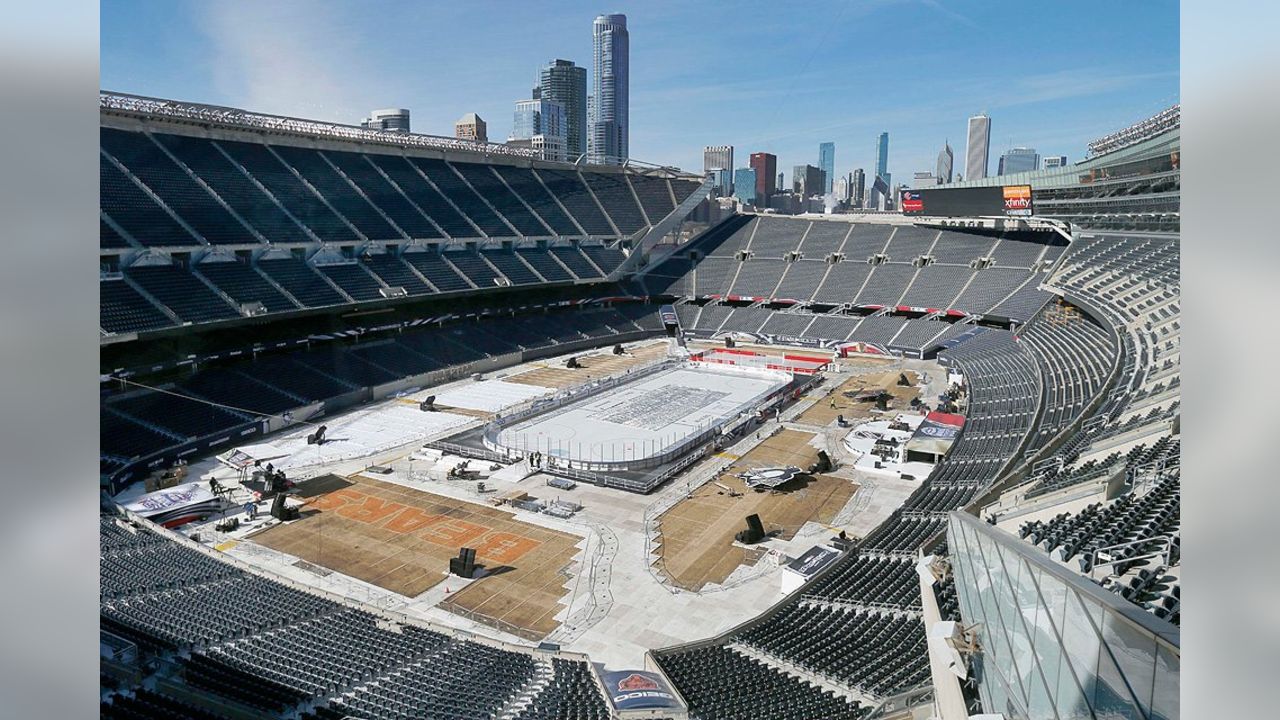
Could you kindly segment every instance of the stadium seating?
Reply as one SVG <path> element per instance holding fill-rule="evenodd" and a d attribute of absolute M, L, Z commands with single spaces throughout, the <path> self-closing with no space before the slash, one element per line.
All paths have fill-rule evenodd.
<path fill-rule="evenodd" d="M 320 307 L 340 304 L 347 301 L 346 297 L 312 267 L 301 259 L 281 259 L 259 260 L 258 268 L 271 279 L 306 307 Z"/>
<path fill-rule="evenodd" d="M 678 687 L 689 704 L 691 715 L 706 720 L 730 720 L 751 716 L 775 718 L 779 720 L 861 720 L 871 712 L 859 704 L 791 676 L 778 672 L 756 660 L 720 646 L 710 646 L 687 651 L 656 656 L 658 663 L 666 674 Z"/>
<path fill-rule="evenodd" d="M 551 230 L 531 212 L 521 199 L 515 195 L 494 171 L 492 167 L 473 163 L 451 163 L 452 167 L 458 171 L 472 188 L 506 219 L 509 224 L 525 237 L 538 237 L 551 236 L 557 234 Z"/>
<path fill-rule="evenodd" d="M 328 262 L 315 264 L 315 269 L 326 277 L 346 295 L 357 301 L 375 300 L 383 297 L 381 291 L 383 287 L 375 276 L 363 268 L 357 261 L 342 263 L 336 263 Z"/>
<path fill-rule="evenodd" d="M 450 165 L 442 160 L 423 158 L 410 158 L 409 162 L 425 177 L 464 215 L 487 237 L 512 237 L 516 235 L 512 227 L 493 210 Z"/>
<path fill-rule="evenodd" d="M 195 268 L 195 272 L 216 286 L 224 293 L 238 303 L 246 303 L 261 302 L 268 312 L 282 312 L 299 308 L 253 268 L 244 262 L 234 261 L 232 262 L 203 262 Z"/>
<path fill-rule="evenodd" d="M 640 175 L 633 175 L 628 178 L 630 182 L 650 224 L 655 224 L 675 210 L 675 206 L 672 193 L 667 181 L 663 178 Z"/>
<path fill-rule="evenodd" d="M 399 257 L 392 252 L 368 255 L 364 259 L 366 269 L 373 273 L 388 287 L 402 287 L 409 296 L 427 295 L 435 292 L 416 271 Z"/>
<path fill-rule="evenodd" d="M 122 278 L 101 280 L 99 286 L 100 328 L 107 333 L 135 332 L 154 329 L 172 325 L 173 321 Z"/>
<path fill-rule="evenodd" d="M 257 239 L 212 195 L 185 171 L 171 160 L 161 147 L 144 134 L 102 128 L 100 137 L 102 148 L 122 164 L 172 211 L 185 222 L 206 242 L 215 244 L 256 243 Z"/>
<path fill-rule="evenodd" d="M 267 190 L 284 209 L 316 237 L 325 242 L 351 244 L 361 240 L 355 231 L 340 217 L 332 206 L 298 176 L 293 168 L 285 164 L 273 149 L 265 145 L 238 141 L 220 140 L 215 142 L 230 159 L 238 164 L 258 183 Z M 336 194 L 334 200 L 355 207 L 354 201 L 360 198 L 331 182 L 324 185 Z M 301 153 L 312 151 L 299 150 L 295 153 L 284 151 L 296 162 L 302 163 Z M 380 229 L 377 235 L 391 235 L 390 228 Z"/>
<path fill-rule="evenodd" d="M 614 223 L 622 234 L 631 235 L 647 225 L 644 215 L 624 175 L 589 172 L 583 174 L 584 180 L 601 205 L 607 209 Z"/>
<path fill-rule="evenodd" d="M 109 514 L 100 518 L 101 612 L 104 629 L 136 642 L 147 652 L 182 649 L 179 678 L 187 687 L 237 705 L 281 715 L 315 706 L 315 717 L 385 717 L 493 718 L 523 691 L 529 696 L 518 717 L 602 720 L 610 715 L 585 663 L 518 652 L 464 640 L 406 621 L 395 622 L 249 573 L 143 526 Z M 146 691 L 112 695 L 103 705 L 104 717 L 182 717 L 186 707 Z M 540 667 L 551 671 L 547 682 L 534 687 L 530 684 Z"/>
<path fill-rule="evenodd" d="M 461 239 L 481 237 L 480 231 L 431 183 L 419 169 L 406 158 L 379 154 L 370 154 L 366 157 L 398 188 L 411 203 L 448 237 Z"/>
<path fill-rule="evenodd" d="M 404 195 L 363 155 L 338 151 L 323 151 L 322 155 L 344 175 L 372 205 L 380 209 L 391 223 L 409 237 L 416 239 L 434 239 L 442 237 L 438 228 Z M 362 214 L 368 212 L 360 208 Z"/>
<path fill-rule="evenodd" d="M 594 197 L 576 172 L 538 168 L 535 172 L 549 191 L 557 198 L 560 203 L 575 219 L 577 224 L 589 235 L 612 236 L 618 235 L 613 226 L 601 211 Z"/>
<path fill-rule="evenodd" d="M 122 693 L 112 694 L 101 703 L 99 717 L 103 720 L 155 720 L 161 718 L 173 718 L 179 720 L 217 720 L 220 716 L 155 692 L 142 687 L 133 688 L 128 695 Z"/>
<path fill-rule="evenodd" d="M 307 242 L 311 238 L 271 197 L 263 192 L 214 142 L 201 138 L 157 133 L 152 137 L 163 146 L 268 242 L 277 243 Z"/>
<path fill-rule="evenodd" d="M 495 164 L 492 168 L 513 192 L 530 207 L 555 234 L 567 237 L 580 236 L 584 233 L 562 206 L 548 190 L 531 169 Z"/>
<path fill-rule="evenodd" d="M 199 244 L 193 236 L 146 192 L 120 170 L 105 154 L 100 159 L 100 210 L 129 236 L 144 246 L 177 246 Z"/>

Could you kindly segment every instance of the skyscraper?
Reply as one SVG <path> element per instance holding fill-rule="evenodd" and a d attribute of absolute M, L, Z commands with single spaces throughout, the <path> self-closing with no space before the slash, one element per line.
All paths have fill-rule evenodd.
<path fill-rule="evenodd" d="M 825 194 L 825 183 L 822 170 L 814 166 L 807 165 L 798 165 L 793 168 L 793 191 L 803 199 L 816 194 Z"/>
<path fill-rule="evenodd" d="M 587 71 L 585 67 L 576 66 L 572 61 L 557 59 L 549 62 L 540 69 L 539 77 L 538 98 L 559 103 L 564 108 L 565 122 L 565 147 L 566 159 L 573 160 L 587 152 Z"/>
<path fill-rule="evenodd" d="M 718 171 L 726 171 L 720 177 L 718 193 L 721 197 L 726 197 L 732 194 L 732 172 L 734 165 L 734 146 L 725 145 L 721 146 L 704 146 L 704 174 L 709 174 Z"/>
<path fill-rule="evenodd" d="M 968 125 L 965 172 L 964 176 L 966 180 L 975 180 L 987 177 L 991 120 L 984 113 L 969 118 Z"/>
<path fill-rule="evenodd" d="M 938 185 L 952 182 L 954 158 L 953 152 L 949 145 L 949 142 L 944 142 L 944 148 L 940 152 L 937 159 L 936 176 Z"/>
<path fill-rule="evenodd" d="M 884 178 L 888 181 L 888 176 L 887 166 L 889 150 L 889 135 L 887 131 L 880 134 L 877 141 L 875 175 Z"/>
<path fill-rule="evenodd" d="M 757 200 L 758 175 L 756 170 L 752 168 L 739 168 L 734 171 L 733 193 L 743 204 L 755 204 Z"/>
<path fill-rule="evenodd" d="M 465 115 L 455 123 L 455 137 L 460 139 L 469 140 L 481 143 L 487 143 L 487 124 L 476 113 L 472 112 Z"/>
<path fill-rule="evenodd" d="M 362 120 L 361 126 L 367 129 L 386 130 L 406 133 L 410 133 L 410 110 L 402 108 L 388 108 L 372 110 L 369 117 Z"/>
<path fill-rule="evenodd" d="M 629 37 L 624 14 L 597 15 L 593 24 L 593 77 L 589 145 L 588 152 L 597 163 L 621 164 L 629 155 Z"/>
<path fill-rule="evenodd" d="M 833 188 L 833 184 L 835 172 L 835 164 L 834 160 L 835 146 L 834 142 L 825 142 L 820 144 L 819 149 L 819 161 L 818 166 L 825 174 L 825 184 L 824 193 L 831 193 Z"/>
<path fill-rule="evenodd" d="M 852 203 L 854 207 L 863 207 L 865 196 L 865 172 L 861 167 L 854 170 L 852 177 Z"/>
<path fill-rule="evenodd" d="M 514 141 L 529 141 L 529 146 L 541 150 L 543 160 L 566 160 L 566 120 L 563 107 L 559 102 L 539 98 L 516 101 L 513 119 L 513 130 L 508 139 L 509 145 Z"/>
<path fill-rule="evenodd" d="M 776 165 L 777 159 L 775 155 L 769 153 L 757 152 L 749 155 L 749 167 L 755 171 L 756 182 L 755 193 L 761 205 L 766 205 L 769 198 L 773 196 L 781 185 L 780 175 L 776 175 Z"/>
<path fill-rule="evenodd" d="M 1045 156 L 1043 159 L 1043 169 L 1049 169 L 1063 167 L 1067 166 L 1067 157 L 1064 155 L 1056 155 L 1054 156 Z"/>
<path fill-rule="evenodd" d="M 998 175 L 1003 175 L 1034 170 L 1039 166 L 1039 156 L 1033 148 L 1016 147 L 1009 150 L 1000 157 Z"/>
<path fill-rule="evenodd" d="M 779 172 L 777 175 L 776 187 L 779 192 L 785 189 L 785 181 L 783 172 Z"/>

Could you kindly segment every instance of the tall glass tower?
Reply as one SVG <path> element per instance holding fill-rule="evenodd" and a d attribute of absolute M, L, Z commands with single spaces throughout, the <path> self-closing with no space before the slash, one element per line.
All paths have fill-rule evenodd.
<path fill-rule="evenodd" d="M 576 66 L 572 61 L 557 59 L 549 62 L 540 69 L 539 80 L 539 98 L 559 103 L 564 108 L 565 122 L 565 147 L 566 159 L 573 161 L 587 152 L 588 127 L 587 122 L 587 68 Z"/>
<path fill-rule="evenodd" d="M 887 169 L 887 165 L 889 149 L 889 135 L 887 131 L 880 134 L 877 141 L 875 173 L 877 177 L 885 178 L 887 183 L 889 177 Z"/>
<path fill-rule="evenodd" d="M 834 142 L 825 142 L 820 144 L 819 149 L 819 167 L 826 175 L 824 192 L 828 194 L 832 192 L 835 173 L 835 164 L 834 160 L 835 146 Z"/>
<path fill-rule="evenodd" d="M 624 13 L 596 16 L 593 26 L 593 85 L 591 89 L 589 154 L 595 162 L 621 164 L 629 155 L 629 36 Z"/>

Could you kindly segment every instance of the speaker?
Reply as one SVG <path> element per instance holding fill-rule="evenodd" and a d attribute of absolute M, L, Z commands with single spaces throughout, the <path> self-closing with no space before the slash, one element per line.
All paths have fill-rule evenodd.
<path fill-rule="evenodd" d="M 615 344 L 613 351 L 613 355 L 624 355 L 624 350 L 622 344 Z"/>
<path fill-rule="evenodd" d="M 273 518 L 283 521 L 296 519 L 298 516 L 298 511 L 292 508 L 288 508 L 285 503 L 285 494 L 277 494 L 271 505 L 270 514 Z"/>
<path fill-rule="evenodd" d="M 449 562 L 449 572 L 460 577 L 469 579 L 474 577 L 476 567 L 475 562 L 476 550 L 464 547 L 460 548 L 458 557 L 451 558 Z"/>
<path fill-rule="evenodd" d="M 571 369 L 577 369 L 581 367 L 576 357 L 571 356 L 567 359 L 565 363 L 565 367 Z"/>
<path fill-rule="evenodd" d="M 435 395 L 430 395 L 419 404 L 420 411 L 436 411 L 434 404 L 436 397 Z"/>
<path fill-rule="evenodd" d="M 823 450 L 818 450 L 818 459 L 814 466 L 814 469 L 810 472 L 821 473 L 829 472 L 832 468 L 832 464 L 829 455 Z"/>
<path fill-rule="evenodd" d="M 763 525 L 758 514 L 753 514 L 746 517 L 747 529 L 738 532 L 735 536 L 736 540 L 745 544 L 752 544 L 760 542 L 765 536 Z"/>
<path fill-rule="evenodd" d="M 724 337 L 724 343 L 726 348 L 735 348 L 735 342 L 732 337 Z"/>

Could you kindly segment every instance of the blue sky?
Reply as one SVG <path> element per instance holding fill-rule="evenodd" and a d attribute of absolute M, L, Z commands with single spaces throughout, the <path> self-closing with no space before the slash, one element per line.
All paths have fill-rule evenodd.
<path fill-rule="evenodd" d="M 613 2 L 385 2 L 381 0 L 104 0 L 101 4 L 101 87 L 107 89 L 355 124 L 373 107 L 408 107 L 415 131 L 451 135 L 453 122 L 466 112 L 475 111 L 488 121 L 490 138 L 506 139 L 515 100 L 527 97 L 540 64 L 557 56 L 590 66 L 592 19 L 601 12 L 625 12 L 631 33 L 631 156 L 700 171 L 703 145 L 734 144 L 739 167 L 753 151 L 773 152 L 789 181 L 793 165 L 817 162 L 819 142 L 835 141 L 837 173 L 873 166 L 876 136 L 885 129 L 891 135 L 889 168 L 896 182 L 908 182 L 913 171 L 932 170 L 943 141 L 949 139 L 961 166 L 967 116 L 982 111 L 992 116 L 992 172 L 1000 152 L 1017 144 L 1079 160 L 1088 141 L 1179 101 L 1179 22 L 1177 1 L 955 2 L 944 0 L 677 1 Z"/>

